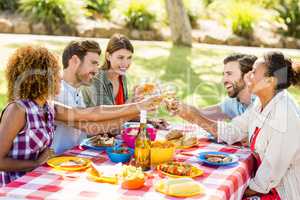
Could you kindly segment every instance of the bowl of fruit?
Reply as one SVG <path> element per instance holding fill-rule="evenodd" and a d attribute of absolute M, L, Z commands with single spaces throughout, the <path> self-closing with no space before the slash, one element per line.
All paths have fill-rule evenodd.
<path fill-rule="evenodd" d="M 133 148 L 135 147 L 135 140 L 137 135 L 139 131 L 140 122 L 128 122 L 123 125 L 122 136 L 122 138 L 125 143 L 128 147 Z M 156 136 L 156 134 L 157 130 L 151 124 L 147 124 L 147 128 L 146 131 L 148 132 L 150 140 L 153 141 L 155 140 Z"/>
<path fill-rule="evenodd" d="M 115 148 L 107 149 L 106 151 L 109 158 L 112 162 L 119 163 L 119 162 L 124 163 L 129 161 L 131 157 L 134 153 L 134 149 L 126 147 L 118 147 L 120 148 Z"/>
<path fill-rule="evenodd" d="M 123 165 L 122 168 L 121 178 L 122 182 L 122 188 L 125 189 L 131 190 L 138 189 L 144 186 L 145 180 L 145 176 L 141 168 L 140 167 L 136 167 L 129 165 Z"/>

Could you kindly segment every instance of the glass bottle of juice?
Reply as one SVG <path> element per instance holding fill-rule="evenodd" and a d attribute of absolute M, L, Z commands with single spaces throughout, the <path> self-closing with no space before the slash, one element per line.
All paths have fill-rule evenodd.
<path fill-rule="evenodd" d="M 150 159 L 151 145 L 149 136 L 147 132 L 147 119 L 146 121 L 147 115 L 147 111 L 143 110 L 141 110 L 140 115 L 140 126 L 139 131 L 136 138 L 135 145 L 135 153 L 134 153 L 136 165 L 139 167 L 141 167 L 143 171 L 149 170 L 150 168 Z"/>

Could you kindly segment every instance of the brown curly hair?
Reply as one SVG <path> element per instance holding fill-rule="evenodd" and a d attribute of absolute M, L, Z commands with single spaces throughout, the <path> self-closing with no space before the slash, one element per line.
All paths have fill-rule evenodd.
<path fill-rule="evenodd" d="M 43 97 L 47 98 L 54 95 L 57 90 L 57 86 L 56 82 L 59 81 L 59 75 L 60 67 L 56 56 L 50 52 L 47 48 L 41 47 L 26 46 L 17 49 L 12 55 L 9 60 L 6 67 L 6 77 L 8 84 L 8 101 L 10 102 L 19 99 L 26 99 L 33 100 L 38 98 Z"/>

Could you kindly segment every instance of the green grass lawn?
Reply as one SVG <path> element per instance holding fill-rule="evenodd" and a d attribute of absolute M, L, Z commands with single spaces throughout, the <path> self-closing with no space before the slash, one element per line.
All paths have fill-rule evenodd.
<path fill-rule="evenodd" d="M 173 84 L 177 89 L 177 95 L 183 100 L 191 104 L 199 106 L 206 106 L 218 103 L 226 96 L 222 83 L 222 71 L 223 67 L 222 62 L 224 57 L 233 52 L 254 53 L 259 55 L 266 50 L 259 48 L 246 48 L 223 46 L 216 46 L 195 44 L 193 48 L 179 47 L 174 47 L 168 42 L 150 42 L 133 41 L 135 49 L 134 60 L 129 72 L 129 87 L 131 88 L 140 82 L 143 78 L 147 77 L 154 81 L 159 81 L 163 84 Z M 64 47 L 72 38 L 64 38 L 52 36 L 50 37 L 35 37 L 33 38 L 15 35 L 0 35 L 1 52 L 0 57 L 0 110 L 6 103 L 6 85 L 4 75 L 5 65 L 10 54 L 18 47 L 27 44 L 35 44 L 45 46 L 60 56 Z M 290 91 L 300 104 L 300 90 L 293 87 Z M 300 57 L 296 57 L 299 51 L 285 51 L 284 53 L 300 61 Z M 104 53 L 107 40 L 101 39 L 98 40 Z M 159 112 L 159 116 L 169 117 L 163 108 Z"/>

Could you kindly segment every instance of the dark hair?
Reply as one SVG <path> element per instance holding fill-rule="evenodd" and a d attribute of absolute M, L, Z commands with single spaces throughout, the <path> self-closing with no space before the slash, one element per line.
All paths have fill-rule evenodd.
<path fill-rule="evenodd" d="M 245 56 L 247 54 L 234 53 L 236 54 L 232 54 L 226 57 L 223 61 L 224 64 L 226 64 L 230 62 L 239 61 L 237 60 Z"/>
<path fill-rule="evenodd" d="M 243 76 L 247 73 L 252 70 L 254 62 L 257 60 L 257 57 L 253 55 L 246 55 L 243 57 L 238 59 L 239 65 L 240 65 L 240 69 L 242 73 L 242 77 Z"/>
<path fill-rule="evenodd" d="M 6 78 L 8 85 L 8 101 L 11 102 L 18 99 L 27 99 L 34 100 L 42 96 L 46 97 L 54 96 L 57 89 L 56 83 L 59 79 L 59 75 L 60 67 L 56 56 L 52 53 L 46 48 L 42 47 L 25 46 L 17 49 L 10 57 L 6 67 Z"/>
<path fill-rule="evenodd" d="M 113 53 L 121 49 L 126 49 L 133 53 L 134 53 L 134 49 L 131 43 L 127 37 L 121 34 L 114 34 L 110 39 L 107 46 L 105 53 L 105 59 L 104 63 L 101 68 L 102 69 L 106 70 L 110 68 L 110 63 L 107 59 L 106 57 L 106 53 L 112 54 Z"/>
<path fill-rule="evenodd" d="M 252 70 L 253 65 L 257 58 L 256 56 L 252 55 L 238 53 L 236 54 L 232 54 L 226 57 L 223 61 L 224 64 L 226 64 L 230 62 L 238 62 L 240 66 L 240 69 L 242 73 L 242 76 Z"/>
<path fill-rule="evenodd" d="M 285 89 L 291 86 L 292 85 L 296 85 L 300 83 L 300 74 L 299 69 L 297 69 L 299 66 L 293 68 L 291 59 L 287 58 L 283 55 L 283 53 L 276 51 L 272 51 L 274 52 L 269 52 L 264 55 L 264 58 L 265 64 L 267 68 L 266 76 L 271 77 L 271 76 L 277 78 L 277 81 L 276 90 L 280 90 Z"/>
<path fill-rule="evenodd" d="M 65 70 L 68 66 L 68 62 L 71 58 L 74 55 L 78 56 L 81 61 L 83 61 L 84 57 L 86 56 L 87 52 L 93 52 L 98 54 L 99 56 L 101 53 L 101 49 L 99 45 L 96 41 L 90 40 L 84 40 L 80 41 L 71 41 L 65 48 L 62 57 L 63 67 Z"/>

